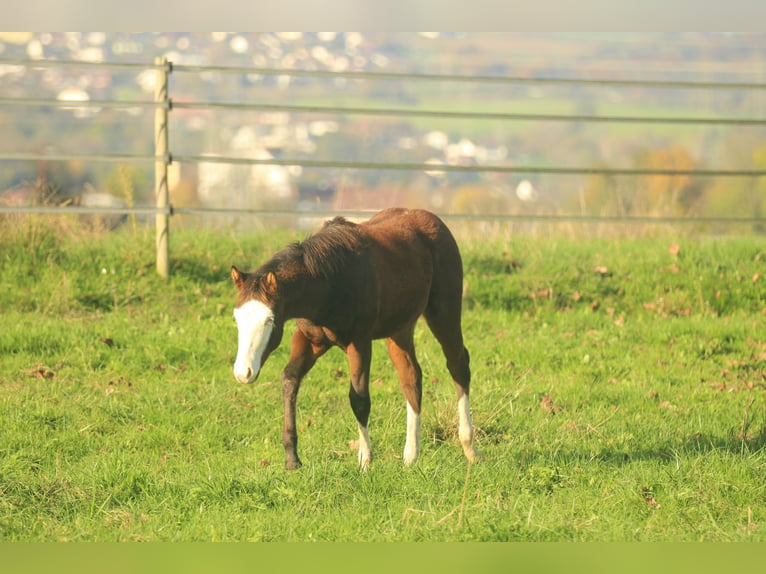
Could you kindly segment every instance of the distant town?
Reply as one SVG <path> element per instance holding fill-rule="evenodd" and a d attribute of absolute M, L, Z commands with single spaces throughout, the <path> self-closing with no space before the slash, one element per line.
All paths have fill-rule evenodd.
<path fill-rule="evenodd" d="M 2 152 L 54 152 L 152 154 L 152 109 L 128 104 L 150 101 L 154 90 L 153 58 L 160 56 L 189 71 L 171 75 L 171 98 L 178 102 L 277 103 L 353 107 L 517 112 L 538 114 L 679 116 L 752 118 L 766 115 L 757 92 L 745 90 L 687 90 L 555 85 L 359 80 L 279 74 L 279 70 L 353 71 L 462 76 L 758 83 L 765 81 L 766 35 L 691 33 L 659 34 L 536 34 L 300 32 L 262 33 L 0 33 L 0 97 L 16 102 L 0 105 L 0 201 L 8 205 L 40 200 L 43 191 L 55 201 L 151 202 L 153 179 L 150 165 L 1 160 Z M 356 209 L 398 203 L 420 205 L 443 211 L 487 213 L 644 211 L 650 213 L 703 213 L 723 183 L 691 177 L 613 182 L 595 176 L 583 178 L 440 171 L 439 165 L 537 165 L 729 167 L 748 168 L 766 163 L 766 140 L 762 126 L 660 126 L 593 124 L 578 122 L 478 122 L 386 116 L 217 110 L 204 107 L 172 111 L 171 148 L 177 156 L 208 154 L 256 159 L 295 158 L 296 166 L 173 163 L 171 191 L 175 205 L 245 209 Z M 300 159 L 424 163 L 434 167 L 423 172 L 301 168 Z M 734 197 L 758 195 L 758 184 L 726 181 Z M 65 102 L 127 101 L 124 107 L 66 107 Z M 52 99 L 62 106 L 23 106 L 23 99 Z M 27 63 L 44 60 L 92 64 L 36 67 Z M 92 66 L 99 64 L 146 64 L 146 69 Z M 225 73 L 224 67 L 243 68 L 241 73 Z"/>

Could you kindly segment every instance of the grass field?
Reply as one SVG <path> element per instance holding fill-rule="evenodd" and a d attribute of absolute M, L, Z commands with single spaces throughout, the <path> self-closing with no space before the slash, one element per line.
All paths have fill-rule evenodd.
<path fill-rule="evenodd" d="M 287 337 L 251 387 L 237 384 L 230 373 L 237 347 L 228 266 L 255 267 L 267 254 L 301 234 L 293 232 L 246 233 L 176 230 L 171 240 L 172 280 L 166 285 L 153 274 L 153 235 L 146 231 L 93 234 L 63 231 L 37 217 L 0 225 L 0 393 L 0 539 L 6 541 L 310 541 L 766 541 L 766 237 L 584 240 L 515 238 L 462 241 L 466 279 L 464 328 L 473 366 L 472 405 L 482 463 L 467 466 L 457 440 L 454 392 L 437 345 L 423 326 L 416 336 L 424 377 L 423 455 L 412 468 L 402 468 L 405 406 L 382 343 L 376 344 L 373 368 L 371 431 L 376 460 L 367 474 L 356 469 L 356 425 L 347 400 L 348 374 L 342 353 L 335 351 L 323 358 L 305 380 L 297 406 L 302 470 L 288 474 L 283 468 L 279 374 L 288 353 Z"/>

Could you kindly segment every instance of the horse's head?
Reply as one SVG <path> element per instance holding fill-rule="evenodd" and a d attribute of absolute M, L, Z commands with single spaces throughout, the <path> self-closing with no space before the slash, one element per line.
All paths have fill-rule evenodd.
<path fill-rule="evenodd" d="M 238 330 L 238 351 L 233 370 L 235 378 L 242 383 L 250 383 L 256 380 L 262 366 L 270 354 L 280 343 L 283 331 L 283 323 L 275 311 L 275 300 L 277 289 L 277 279 L 273 272 L 269 272 L 264 275 L 245 274 L 232 265 L 231 277 L 239 292 L 238 301 L 234 311 L 234 316 Z"/>

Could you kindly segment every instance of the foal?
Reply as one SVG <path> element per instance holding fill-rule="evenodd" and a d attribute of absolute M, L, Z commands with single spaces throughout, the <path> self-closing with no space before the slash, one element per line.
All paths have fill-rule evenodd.
<path fill-rule="evenodd" d="M 282 436 L 288 471 L 302 466 L 297 453 L 296 402 L 300 383 L 319 358 L 334 345 L 346 351 L 350 373 L 350 403 L 359 428 L 359 465 L 366 470 L 372 459 L 368 422 L 370 410 L 369 384 L 372 340 L 386 337 L 388 353 L 396 369 L 407 406 L 407 429 L 403 460 L 409 466 L 419 454 L 422 372 L 415 355 L 413 334 L 417 320 L 422 315 L 441 346 L 456 388 L 460 441 L 468 461 L 477 459 L 469 403 L 470 368 L 461 328 L 462 262 L 456 241 L 444 223 L 429 211 L 394 208 L 380 212 L 364 223 L 356 224 L 339 217 L 327 222 L 321 230 L 304 241 L 289 245 L 252 273 L 245 273 L 233 266 L 230 274 L 239 294 L 234 314 L 238 328 L 238 351 L 233 374 L 240 383 L 253 383 L 271 352 L 279 345 L 287 319 L 296 319 L 289 360 L 281 376 L 284 416 Z"/>

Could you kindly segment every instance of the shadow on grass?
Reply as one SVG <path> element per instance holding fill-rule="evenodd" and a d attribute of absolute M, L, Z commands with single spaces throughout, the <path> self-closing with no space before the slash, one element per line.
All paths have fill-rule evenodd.
<path fill-rule="evenodd" d="M 179 255 L 175 255 L 172 260 L 170 271 L 172 277 L 186 279 L 194 283 L 209 284 L 220 283 L 229 281 L 229 273 L 230 265 L 228 262 L 212 263 L 197 257 Z"/>
<path fill-rule="evenodd" d="M 656 460 L 666 462 L 691 456 L 702 455 L 719 452 L 737 455 L 747 455 L 761 450 L 766 444 L 766 432 L 762 431 L 759 436 L 748 440 L 731 437 L 726 438 L 709 435 L 696 435 L 683 440 L 678 443 L 658 446 L 654 448 L 638 449 L 604 449 L 592 457 L 603 462 L 615 465 L 629 464 L 636 461 Z"/>
<path fill-rule="evenodd" d="M 616 466 L 630 464 L 634 462 L 655 460 L 665 462 L 697 455 L 703 455 L 716 452 L 744 456 L 759 452 L 766 447 L 766 425 L 756 433 L 749 434 L 747 438 L 740 438 L 735 431 L 726 436 L 717 436 L 709 434 L 696 434 L 670 443 L 653 445 L 645 448 L 617 447 L 606 447 L 595 449 L 583 444 L 582 449 L 557 446 L 549 451 L 536 446 L 526 446 L 519 449 L 514 455 L 523 466 L 539 464 L 547 459 L 548 462 L 557 461 L 562 464 L 585 464 L 595 461 Z M 500 429 L 488 429 L 484 428 L 479 439 L 479 449 L 483 443 L 495 445 L 506 444 L 513 450 L 513 439 Z"/>

